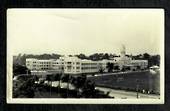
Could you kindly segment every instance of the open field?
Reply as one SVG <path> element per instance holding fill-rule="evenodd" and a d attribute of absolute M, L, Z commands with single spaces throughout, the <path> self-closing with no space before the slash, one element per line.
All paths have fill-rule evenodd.
<path fill-rule="evenodd" d="M 155 74 L 152 74 L 148 71 L 143 71 L 141 72 L 133 72 L 125 73 L 119 74 L 121 73 L 115 74 L 116 73 L 110 74 L 105 74 L 102 76 L 89 76 L 88 79 L 94 81 L 96 86 L 100 86 L 105 87 L 116 89 L 120 89 L 132 91 L 136 91 L 137 90 L 141 92 L 148 93 L 149 90 L 149 93 L 158 94 L 160 93 L 160 75 L 159 73 Z"/>

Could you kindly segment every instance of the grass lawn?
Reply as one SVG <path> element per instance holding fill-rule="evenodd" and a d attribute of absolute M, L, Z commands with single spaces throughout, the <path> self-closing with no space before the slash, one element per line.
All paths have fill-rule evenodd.
<path fill-rule="evenodd" d="M 144 89 L 146 91 L 151 91 L 149 92 L 159 94 L 160 92 L 160 74 L 152 74 L 148 71 L 143 71 L 145 72 L 131 72 L 124 74 L 109 75 L 93 77 L 89 77 L 88 79 L 94 81 L 97 86 L 110 87 L 108 88 L 120 89 L 127 90 L 136 91 L 137 85 L 140 92 L 141 91 Z"/>

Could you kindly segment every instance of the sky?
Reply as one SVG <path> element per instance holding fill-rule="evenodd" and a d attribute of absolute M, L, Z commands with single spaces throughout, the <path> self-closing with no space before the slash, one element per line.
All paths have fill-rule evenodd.
<path fill-rule="evenodd" d="M 160 46 L 164 36 L 163 34 L 164 20 L 164 14 L 163 10 L 155 9 L 92 9 L 7 9 L 7 50 L 14 55 L 20 54 L 42 54 L 46 53 L 50 54 L 54 53 L 66 55 L 73 55 L 82 53 L 88 55 L 96 53 L 110 53 L 119 54 L 122 44 L 125 45 L 127 54 L 140 54 L 144 53 L 155 54 L 160 54 Z"/>

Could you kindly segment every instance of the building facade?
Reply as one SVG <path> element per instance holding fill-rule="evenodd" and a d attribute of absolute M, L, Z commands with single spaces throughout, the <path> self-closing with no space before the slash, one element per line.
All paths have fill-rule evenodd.
<path fill-rule="evenodd" d="M 55 60 L 55 59 L 46 60 L 42 60 L 31 58 L 27 59 L 26 60 L 26 64 L 27 68 L 31 70 L 32 71 L 40 71 L 38 72 L 43 71 L 41 72 L 46 71 L 61 72 L 62 70 L 63 65 L 64 67 L 64 62 L 59 59 Z"/>
<path fill-rule="evenodd" d="M 116 66 L 120 68 L 117 69 L 121 70 L 124 68 L 128 68 L 129 70 L 146 69 L 148 66 L 148 61 L 146 60 L 132 60 L 132 58 L 126 56 L 126 49 L 124 45 L 122 45 L 120 52 L 120 57 L 115 57 L 114 59 L 110 60 L 105 60 L 95 61 L 84 59 L 83 60 L 73 56 L 74 57 L 65 56 L 58 59 L 41 60 L 33 58 L 30 58 L 26 59 L 26 64 L 27 68 L 31 70 L 32 72 L 41 71 L 45 71 L 59 73 L 63 72 L 67 74 L 71 74 L 88 73 L 92 73 L 99 72 L 102 68 L 103 72 L 107 72 L 107 64 L 109 63 L 113 63 L 115 67 Z"/>
<path fill-rule="evenodd" d="M 89 60 L 82 60 L 76 57 L 67 57 L 69 58 L 65 58 L 64 71 L 66 73 L 76 73 L 74 74 L 81 73 L 89 73 L 98 72 L 98 62 L 93 61 Z"/>
<path fill-rule="evenodd" d="M 104 69 L 105 73 L 106 72 L 107 62 L 108 64 L 109 60 L 96 61 L 88 60 L 82 60 L 76 57 L 60 57 L 60 58 L 56 60 L 52 59 L 48 60 L 40 60 L 32 58 L 26 59 L 26 64 L 27 68 L 31 70 L 31 71 L 35 73 L 39 71 L 39 73 L 42 72 L 46 71 L 50 72 L 54 71 L 55 72 L 62 72 L 62 71 L 67 74 L 71 74 L 88 73 L 92 73 L 99 72 L 100 68 Z M 112 62 L 111 60 L 110 62 Z"/>

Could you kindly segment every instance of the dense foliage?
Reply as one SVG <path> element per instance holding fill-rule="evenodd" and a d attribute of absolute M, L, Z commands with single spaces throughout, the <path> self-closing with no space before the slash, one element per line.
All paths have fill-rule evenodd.
<path fill-rule="evenodd" d="M 48 84 L 41 83 L 35 84 L 35 81 L 41 80 L 35 76 L 25 75 L 21 76 L 21 78 L 14 81 L 13 92 L 13 97 L 16 98 L 28 98 L 45 97 L 50 98 L 48 97 L 65 98 L 104 98 L 109 98 L 111 97 L 107 95 L 109 94 L 104 94 L 104 92 L 100 91 L 95 89 L 95 83 L 90 80 L 87 80 L 87 79 L 86 75 L 79 75 L 75 76 L 64 74 L 65 75 L 59 74 L 56 74 L 52 75 L 47 75 L 45 80 L 48 81 Z M 59 87 L 52 87 L 52 81 L 60 81 L 62 82 L 57 86 Z M 67 87 L 64 88 L 60 87 L 61 86 L 59 85 L 63 83 L 67 83 Z M 74 90 L 70 90 L 69 88 L 69 84 L 72 84 L 75 88 Z"/>
<path fill-rule="evenodd" d="M 13 76 L 24 74 L 30 74 L 31 73 L 29 69 L 25 66 L 14 64 L 13 65 Z"/>
<path fill-rule="evenodd" d="M 15 85 L 13 87 L 13 97 L 15 98 L 20 97 L 20 98 L 24 97 L 29 98 L 33 98 L 35 94 L 36 88 L 35 84 L 34 83 L 37 79 L 37 77 L 35 76 L 28 76 L 26 75 L 20 78 L 21 79 L 15 80 L 13 81 Z M 25 79 L 26 78 L 28 79 Z"/>

